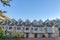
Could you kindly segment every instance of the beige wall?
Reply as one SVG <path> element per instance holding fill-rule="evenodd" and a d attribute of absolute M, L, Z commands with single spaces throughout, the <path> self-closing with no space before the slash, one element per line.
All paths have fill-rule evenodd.
<path fill-rule="evenodd" d="M 59 35 L 58 27 L 54 27 L 55 26 L 51 27 L 52 28 L 52 31 L 47 30 L 47 33 L 46 33 L 45 27 L 33 27 L 33 26 L 24 26 L 23 24 L 22 26 L 8 26 L 8 25 L 3 25 L 4 26 L 4 30 L 7 30 L 8 31 L 24 32 L 24 33 L 29 33 L 29 38 L 31 38 L 31 37 L 33 38 L 34 37 L 34 33 L 37 33 L 38 34 L 38 38 L 39 38 L 39 35 L 40 33 L 44 33 L 46 37 L 48 37 L 48 34 L 47 33 L 52 33 L 52 37 L 58 36 Z M 21 29 L 20 30 L 17 30 L 17 27 L 21 27 Z M 9 27 L 12 27 L 12 29 L 11 30 L 9 30 Z M 29 30 L 26 30 L 26 27 L 28 27 L 29 28 Z M 37 31 L 34 30 L 35 28 L 39 29 Z M 41 31 L 40 28 L 44 29 Z M 34 29 L 32 30 L 32 28 Z M 27 36 L 24 34 L 25 36 Z M 48 28 L 48 27 L 46 29 Z M 16 28 L 16 29 L 15 28 Z M 46 34 L 45 33 L 46 33 Z"/>

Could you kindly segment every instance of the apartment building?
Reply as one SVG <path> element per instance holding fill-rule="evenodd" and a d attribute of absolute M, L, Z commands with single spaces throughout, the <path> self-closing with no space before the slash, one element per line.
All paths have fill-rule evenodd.
<path fill-rule="evenodd" d="M 9 35 L 9 32 L 13 31 L 18 32 L 23 32 L 24 33 L 24 37 L 29 38 L 37 38 L 50 37 L 55 37 L 60 36 L 60 22 L 59 22 L 56 20 L 46 20 L 44 23 L 41 19 L 40 21 L 35 20 L 32 22 L 31 22 L 27 19 L 25 22 L 21 20 L 21 19 L 17 21 L 16 21 L 14 18 L 11 22 L 7 20 L 5 20 L 5 22 L 0 23 L 0 24 L 3 28 L 6 32 L 7 30 L 7 35 Z M 60 21 L 60 20 L 59 19 L 59 21 Z"/>

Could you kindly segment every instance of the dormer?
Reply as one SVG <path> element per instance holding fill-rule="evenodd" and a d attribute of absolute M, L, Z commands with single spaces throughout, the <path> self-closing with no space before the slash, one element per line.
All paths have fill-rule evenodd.
<path fill-rule="evenodd" d="M 17 21 L 14 19 L 12 19 L 10 25 L 17 25 Z"/>
<path fill-rule="evenodd" d="M 51 20 L 47 20 L 44 22 L 46 26 L 51 27 L 53 26 L 53 22 Z"/>
<path fill-rule="evenodd" d="M 23 23 L 22 19 L 20 19 L 16 22 L 18 22 L 17 25 L 19 26 L 23 24 Z"/>
<path fill-rule="evenodd" d="M 33 20 L 32 24 L 33 26 L 37 26 L 38 25 L 38 21 L 37 20 Z"/>
<path fill-rule="evenodd" d="M 41 27 L 45 26 L 43 25 L 43 21 L 41 20 L 38 21 L 40 27 Z"/>
<path fill-rule="evenodd" d="M 30 25 L 30 22 L 28 18 L 25 22 L 25 25 L 28 26 Z"/>

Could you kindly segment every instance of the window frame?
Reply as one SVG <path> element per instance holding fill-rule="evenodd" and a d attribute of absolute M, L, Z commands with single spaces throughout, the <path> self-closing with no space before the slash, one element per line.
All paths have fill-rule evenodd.
<path fill-rule="evenodd" d="M 21 30 L 21 27 L 18 27 L 15 29 L 20 30 Z"/>
<path fill-rule="evenodd" d="M 10 31 L 12 28 L 12 26 L 10 26 L 9 29 Z"/>
<path fill-rule="evenodd" d="M 47 27 L 47 30 L 48 32 L 52 32 L 53 28 L 51 27 Z"/>
<path fill-rule="evenodd" d="M 29 29 L 29 27 L 26 27 L 25 30 L 28 31 Z M 28 29 L 27 30 L 27 28 L 28 28 Z"/>
<path fill-rule="evenodd" d="M 40 27 L 39 30 L 40 31 L 44 31 L 44 27 Z"/>

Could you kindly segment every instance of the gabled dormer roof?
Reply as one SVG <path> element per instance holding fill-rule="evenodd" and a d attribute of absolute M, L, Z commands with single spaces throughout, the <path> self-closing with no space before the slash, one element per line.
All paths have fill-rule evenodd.
<path fill-rule="evenodd" d="M 25 25 L 29 26 L 31 23 L 29 19 L 25 20 Z"/>
<path fill-rule="evenodd" d="M 17 25 L 19 26 L 23 25 L 23 21 L 24 20 L 20 19 L 16 22 L 18 22 Z"/>
<path fill-rule="evenodd" d="M 37 26 L 38 25 L 38 21 L 36 19 L 32 21 L 32 26 Z"/>

